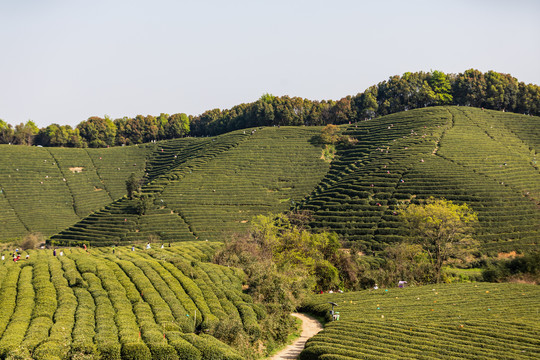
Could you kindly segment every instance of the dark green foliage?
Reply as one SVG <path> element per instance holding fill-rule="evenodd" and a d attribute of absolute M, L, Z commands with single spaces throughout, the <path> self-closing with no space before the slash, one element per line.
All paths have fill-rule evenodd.
<path fill-rule="evenodd" d="M 113 122 L 113 121 L 106 116 L 105 118 L 91 117 L 86 121 L 80 123 L 77 127 L 82 138 L 87 143 L 89 147 L 105 147 L 114 145 L 117 127 Z"/>
<path fill-rule="evenodd" d="M 136 178 L 135 174 L 133 172 L 128 178 L 126 181 L 126 187 L 127 195 L 129 199 L 133 199 L 134 194 L 140 190 L 141 180 Z"/>
<path fill-rule="evenodd" d="M 287 126 L 340 124 L 422 107 L 438 105 L 452 105 L 482 107 L 535 115 L 540 115 L 540 88 L 536 85 L 519 82 L 510 75 L 491 71 L 484 73 L 474 69 L 457 74 L 445 74 L 441 71 L 406 73 L 401 76 L 392 76 L 388 80 L 379 83 L 354 96 L 348 96 L 336 101 L 313 101 L 297 97 L 264 95 L 256 102 L 238 105 L 226 110 L 214 109 L 197 116 L 188 116 L 182 113 L 170 116 L 163 113 L 156 117 L 138 115 L 134 118 L 125 117 L 112 121 L 108 118 L 92 117 L 80 123 L 76 128 L 54 124 L 40 130 L 31 121 L 13 127 L 5 122 L 0 122 L 0 143 L 11 143 L 32 145 L 34 143 L 46 146 L 95 147 L 140 144 L 152 141 L 182 137 L 189 134 L 197 136 L 213 136 L 234 130 L 260 126 Z"/>
<path fill-rule="evenodd" d="M 491 282 L 502 281 L 506 281 L 510 279 L 518 280 L 522 280 L 539 283 L 540 279 L 540 252 L 535 252 L 521 256 L 518 256 L 510 260 L 501 260 L 495 261 L 487 266 L 485 270 L 482 273 L 483 280 Z"/>

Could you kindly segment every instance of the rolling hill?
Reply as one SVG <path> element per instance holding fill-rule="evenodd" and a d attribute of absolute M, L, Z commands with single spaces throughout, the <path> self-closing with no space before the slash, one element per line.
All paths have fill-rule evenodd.
<path fill-rule="evenodd" d="M 329 317 L 330 301 L 339 305 L 333 309 L 341 315 L 339 321 L 329 322 L 323 331 L 309 340 L 299 358 L 303 360 L 392 359 L 536 359 L 540 350 L 538 316 L 540 293 L 537 285 L 519 284 L 479 284 L 442 284 L 414 287 L 371 290 L 341 294 L 314 295 L 305 303 L 304 310 Z"/>
<path fill-rule="evenodd" d="M 480 225 L 475 234 L 485 252 L 536 249 L 540 238 L 540 176 L 537 163 L 539 118 L 464 107 L 435 107 L 395 114 L 348 126 L 344 132 L 360 140 L 356 146 L 340 150 L 327 175 L 299 208 L 312 211 L 315 219 L 311 226 L 316 229 L 330 229 L 352 244 L 360 244 L 363 251 L 379 250 L 386 244 L 403 240 L 406 231 L 397 214 L 399 203 L 416 202 L 431 196 L 469 204 L 478 214 Z"/>
<path fill-rule="evenodd" d="M 105 245 L 152 241 L 223 240 L 248 228 L 251 216 L 295 208 L 312 211 L 314 219 L 310 225 L 313 229 L 327 229 L 337 232 L 348 245 L 356 244 L 365 252 L 381 250 L 386 244 L 402 240 L 406 232 L 396 212 L 400 203 L 414 202 L 433 196 L 468 204 L 478 213 L 480 224 L 475 237 L 481 241 L 483 251 L 494 254 L 501 251 L 537 249 L 540 236 L 540 182 L 537 158 L 540 135 L 540 118 L 475 108 L 450 106 L 417 109 L 341 126 L 342 132 L 358 140 L 356 144 L 337 148 L 337 155 L 330 165 L 321 159 L 321 150 L 316 141 L 321 127 L 270 127 L 241 130 L 214 137 L 176 139 L 141 146 L 104 149 L 75 149 L 2 146 L 0 162 L 0 213 L 0 234 L 4 241 L 20 237 L 30 230 L 40 231 L 56 244 L 75 244 L 88 243 Z M 126 179 L 131 172 L 146 176 L 141 193 L 151 197 L 152 205 L 143 215 L 137 213 L 137 200 L 123 197 Z"/>
<path fill-rule="evenodd" d="M 0 145 L 0 241 L 7 241 L 20 238 L 29 232 L 40 232 L 47 237 L 56 233 L 85 217 L 93 211 L 105 206 L 125 194 L 125 179 L 133 172 L 142 176 L 147 158 L 153 147 L 150 145 L 104 149 L 47 148 L 9 145 Z"/>
<path fill-rule="evenodd" d="M 16 262 L 10 260 L 10 252 L 1 252 L 9 260 L 0 262 L 0 358 L 51 359 L 243 359 L 240 354 L 213 336 L 219 323 L 225 321 L 238 325 L 235 335 L 249 337 L 253 342 L 263 336 L 258 322 L 267 317 L 264 306 L 254 304 L 250 297 L 242 293 L 242 280 L 244 275 L 241 270 L 208 263 L 219 243 L 213 242 L 185 243 L 159 249 L 103 248 L 91 249 L 88 253 L 79 248 L 50 250 L 31 250 L 21 253 L 22 259 Z"/>

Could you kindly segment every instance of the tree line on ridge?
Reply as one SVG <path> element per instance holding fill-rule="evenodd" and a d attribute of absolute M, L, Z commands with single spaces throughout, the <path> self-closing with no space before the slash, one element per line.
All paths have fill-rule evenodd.
<path fill-rule="evenodd" d="M 31 121 L 13 126 L 0 119 L 0 143 L 31 145 L 76 147 L 101 147 L 139 144 L 156 140 L 162 140 L 188 136 L 213 136 L 239 129 L 260 126 L 315 126 L 347 123 L 417 108 L 442 105 L 470 106 L 540 116 L 540 86 L 521 82 L 510 75 L 491 71 L 483 73 L 473 68 L 458 74 L 446 74 L 440 71 L 406 73 L 401 76 L 397 75 L 379 83 L 354 96 L 347 96 L 337 101 L 329 100 L 316 101 L 297 97 L 264 95 L 255 102 L 236 105 L 229 109 L 213 109 L 196 116 L 181 113 L 170 115 L 162 113 L 158 116 L 138 115 L 133 118 L 125 117 L 113 120 L 109 116 L 100 117 L 94 116 L 80 123 L 74 128 L 68 125 L 53 124 L 40 129 Z"/>

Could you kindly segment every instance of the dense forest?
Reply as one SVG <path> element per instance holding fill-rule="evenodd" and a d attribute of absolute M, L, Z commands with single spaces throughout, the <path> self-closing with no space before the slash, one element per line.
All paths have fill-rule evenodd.
<path fill-rule="evenodd" d="M 540 86 L 521 82 L 510 75 L 491 71 L 485 73 L 471 69 L 459 74 L 446 74 L 439 71 L 406 73 L 401 76 L 394 76 L 354 96 L 347 96 L 337 101 L 331 100 L 314 101 L 297 97 L 264 95 L 255 102 L 240 104 L 225 110 L 213 109 L 196 116 L 181 113 L 170 115 L 162 113 L 158 116 L 138 115 L 134 118 L 125 117 L 113 120 L 106 116 L 102 118 L 94 116 L 78 124 L 76 128 L 66 125 L 52 124 L 40 130 L 32 121 L 13 126 L 0 119 L 0 143 L 51 146 L 82 147 L 101 147 L 140 144 L 145 142 L 189 136 L 212 136 L 238 129 L 259 126 L 285 126 L 341 124 L 412 109 L 440 105 L 450 105 L 469 106 L 534 115 L 540 115 Z"/>

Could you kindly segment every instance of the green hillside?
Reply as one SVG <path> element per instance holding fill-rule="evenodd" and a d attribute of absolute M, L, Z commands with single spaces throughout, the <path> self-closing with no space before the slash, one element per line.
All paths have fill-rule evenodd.
<path fill-rule="evenodd" d="M 302 204 L 300 208 L 313 211 L 315 219 L 311 226 L 317 229 L 325 228 L 335 231 L 351 244 L 360 244 L 363 251 L 379 250 L 383 244 L 402 240 L 406 232 L 397 214 L 398 205 L 403 202 L 416 202 L 431 196 L 469 204 L 478 215 L 481 224 L 475 235 L 486 251 L 505 251 L 537 248 L 540 237 L 540 176 L 536 161 L 540 118 L 464 107 L 435 107 L 399 113 L 348 126 L 343 132 L 359 140 L 358 145 L 338 151 L 338 159 L 332 163 L 330 171 L 310 196 Z"/>
<path fill-rule="evenodd" d="M 380 250 L 387 244 L 403 240 L 407 232 L 396 213 L 400 203 L 415 202 L 432 196 L 470 205 L 478 214 L 480 224 L 474 236 L 481 241 L 483 251 L 492 254 L 503 251 L 537 249 L 540 236 L 540 182 L 537 158 L 540 134 L 540 118 L 467 107 L 428 107 L 394 114 L 342 126 L 343 133 L 357 139 L 358 143 L 337 149 L 337 156 L 330 165 L 321 159 L 321 150 L 314 140 L 321 131 L 321 127 L 270 127 L 241 130 L 214 137 L 176 139 L 141 146 L 104 149 L 45 148 L 2 145 L 0 161 L 0 233 L 3 241 L 19 238 L 29 231 L 40 231 L 58 244 L 92 243 L 106 245 L 148 241 L 225 240 L 232 234 L 245 232 L 253 215 L 284 211 L 293 207 L 313 211 L 312 229 L 327 229 L 337 232 L 345 242 L 367 253 Z M 144 177 L 143 195 L 150 196 L 151 205 L 143 215 L 137 212 L 138 199 L 125 199 L 125 181 L 131 172 Z"/>
<path fill-rule="evenodd" d="M 339 312 L 340 320 L 330 322 L 322 332 L 310 339 L 300 357 L 301 360 L 392 359 L 536 359 L 540 353 L 539 326 L 540 289 L 536 285 L 516 284 L 441 284 L 407 288 L 380 289 L 342 294 L 328 294 L 312 296 L 303 309 L 329 317 L 330 306 L 328 302 L 338 303 L 334 310 Z"/>
<path fill-rule="evenodd" d="M 78 248 L 56 250 L 56 257 L 51 250 L 30 250 L 28 261 L 23 251 L 21 260 L 14 262 L 10 260 L 10 253 L 3 252 L 7 259 L 0 264 L 0 359 L 18 355 L 22 358 L 43 359 L 89 358 L 115 359 L 243 359 L 238 353 L 211 335 L 226 336 L 218 331 L 218 323 L 225 321 L 236 326 L 234 335 L 255 341 L 263 337 L 259 323 L 267 317 L 264 307 L 254 304 L 249 296 L 242 293 L 243 274 L 240 270 L 216 265 L 208 262 L 219 243 L 204 242 L 188 243 L 160 249 L 116 248 L 114 254 L 111 248 L 91 249 L 89 254 Z"/>
<path fill-rule="evenodd" d="M 124 198 L 94 213 L 51 238 L 54 244 L 71 244 L 90 243 L 96 245 L 122 244 L 160 240 L 167 241 L 205 240 L 222 241 L 234 234 L 247 230 L 250 220 L 254 215 L 287 211 L 294 202 L 298 202 L 308 194 L 328 170 L 328 163 L 320 159 L 321 149 L 309 142 L 320 133 L 321 128 L 271 127 L 238 131 L 212 138 L 182 139 L 160 142 L 155 151 L 149 158 L 147 170 L 147 183 L 142 188 L 142 194 L 151 196 L 152 202 L 151 208 L 143 215 L 136 212 L 137 199 L 131 200 Z"/>
<path fill-rule="evenodd" d="M 0 236 L 2 241 L 18 238 L 29 232 L 37 231 L 46 236 L 56 233 L 83 218 L 93 211 L 102 207 L 125 195 L 125 180 L 132 172 L 142 175 L 145 167 L 145 161 L 152 146 L 140 146 L 104 149 L 47 148 L 9 145 L 0 145 Z"/>

